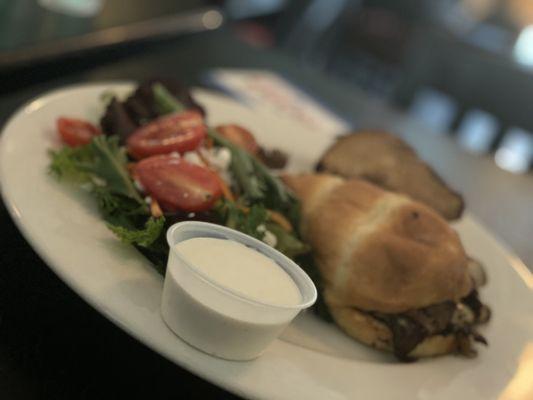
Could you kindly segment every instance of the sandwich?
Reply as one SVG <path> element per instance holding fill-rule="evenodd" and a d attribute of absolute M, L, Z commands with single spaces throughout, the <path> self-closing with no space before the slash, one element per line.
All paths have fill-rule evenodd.
<path fill-rule="evenodd" d="M 386 191 L 360 179 L 346 179 L 329 174 L 285 175 L 284 180 L 301 202 L 301 235 L 311 246 L 320 278 L 321 295 L 333 320 L 349 335 L 367 345 L 394 353 L 401 361 L 456 352 L 470 356 L 475 355 L 474 342 L 487 342 L 475 328 L 489 319 L 490 311 L 479 299 L 478 290 L 485 282 L 484 271 L 480 265 L 468 257 L 457 234 L 440 215 L 427 206 L 400 194 Z"/>
<path fill-rule="evenodd" d="M 453 220 L 460 217 L 464 207 L 463 199 L 460 195 L 449 187 L 435 172 L 431 167 L 418 157 L 414 150 L 400 138 L 385 132 L 375 131 L 361 131 L 341 137 L 330 147 L 322 157 L 317 166 L 318 172 L 326 172 L 339 175 L 346 178 L 357 177 L 368 181 L 387 190 L 403 193 L 431 207 L 448 220 Z"/>

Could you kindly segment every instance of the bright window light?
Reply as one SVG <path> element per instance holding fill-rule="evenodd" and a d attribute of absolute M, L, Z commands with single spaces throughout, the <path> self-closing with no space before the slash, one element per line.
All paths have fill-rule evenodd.
<path fill-rule="evenodd" d="M 533 133 L 514 127 L 509 129 L 505 135 L 499 148 L 495 154 L 495 163 L 501 168 L 514 173 L 523 173 L 527 171 L 532 164 L 533 160 Z"/>
<path fill-rule="evenodd" d="M 522 64 L 529 66 L 533 66 L 533 24 L 523 29 L 519 35 L 514 47 L 514 55 L 517 61 Z"/>

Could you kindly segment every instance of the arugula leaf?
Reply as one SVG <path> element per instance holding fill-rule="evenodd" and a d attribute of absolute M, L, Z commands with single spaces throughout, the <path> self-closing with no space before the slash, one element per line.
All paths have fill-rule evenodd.
<path fill-rule="evenodd" d="M 125 243 L 148 248 L 156 242 L 162 234 L 165 224 L 165 218 L 163 217 L 156 218 L 150 217 L 147 221 L 143 229 L 129 229 L 122 226 L 113 225 L 108 223 L 107 225 L 112 232 Z"/>
<path fill-rule="evenodd" d="M 155 83 L 152 87 L 154 98 L 155 103 L 158 111 L 161 114 L 175 113 L 185 111 L 186 107 L 173 96 L 163 85 L 159 83 Z"/>
<path fill-rule="evenodd" d="M 222 200 L 216 206 L 215 210 L 219 215 L 222 223 L 230 228 L 235 229 L 261 240 L 264 236 L 264 231 L 258 230 L 259 226 L 264 225 L 268 219 L 268 214 L 266 209 L 261 204 L 252 205 L 249 209 L 245 209 L 242 205 L 226 200 Z"/>
<path fill-rule="evenodd" d="M 267 222 L 265 226 L 268 231 L 275 235 L 277 240 L 275 248 L 293 260 L 296 257 L 309 252 L 311 248 L 306 244 L 301 241 L 292 233 L 287 231 L 277 224 L 272 222 Z"/>
<path fill-rule="evenodd" d="M 294 258 L 310 251 L 309 246 L 300 241 L 294 232 L 289 232 L 279 225 L 269 219 L 268 211 L 262 204 L 255 204 L 248 208 L 236 203 L 226 200 L 222 200 L 216 205 L 215 210 L 219 216 L 222 223 L 230 228 L 235 229 L 261 240 L 265 238 L 265 231 L 271 232 L 276 238 L 276 243 L 275 248 L 291 258 Z"/>
<path fill-rule="evenodd" d="M 282 183 L 279 178 L 273 175 L 264 164 L 241 148 L 225 138 L 213 129 L 208 129 L 208 134 L 216 143 L 225 147 L 231 151 L 232 157 L 231 165 L 232 171 L 245 197 L 253 202 L 264 200 L 271 209 L 284 210 L 290 207 L 291 204 L 295 202 L 295 199 Z"/>
<path fill-rule="evenodd" d="M 127 159 L 124 148 L 120 147 L 118 137 L 114 136 L 108 137 L 101 135 L 93 138 L 89 145 L 93 156 L 91 162 L 79 164 L 81 169 L 96 176 L 104 181 L 109 191 L 126 196 L 142 204 L 145 203 L 135 188 L 127 170 Z"/>
<path fill-rule="evenodd" d="M 236 148 L 229 148 L 231 155 L 231 169 L 235 178 L 239 184 L 244 196 L 249 199 L 257 201 L 262 199 L 264 196 L 264 192 L 266 188 L 263 182 L 261 182 L 255 172 L 254 165 L 250 158 L 243 149 Z"/>
<path fill-rule="evenodd" d="M 298 202 L 277 176 L 273 175 L 265 165 L 255 157 L 251 155 L 241 148 L 225 138 L 213 129 L 208 129 L 208 134 L 216 143 L 229 149 L 232 155 L 231 167 L 234 176 L 245 197 L 249 202 L 254 203 L 260 202 L 270 209 L 277 210 L 290 215 L 291 222 L 297 221 L 298 207 Z"/>
<path fill-rule="evenodd" d="M 49 166 L 49 171 L 57 177 L 61 179 L 66 179 L 76 183 L 86 183 L 91 181 L 90 175 L 79 167 L 79 165 L 90 161 L 92 157 L 90 148 L 87 146 L 73 148 L 66 146 L 56 151 L 50 150 L 49 155 L 51 158 L 51 162 Z"/>
<path fill-rule="evenodd" d="M 274 202 L 279 202 L 279 204 L 286 204 L 294 201 L 294 199 L 284 186 L 280 179 L 271 174 L 267 167 L 255 157 L 250 157 L 252 161 L 254 168 L 258 174 L 263 178 L 266 187 L 266 191 L 274 194 Z"/>
<path fill-rule="evenodd" d="M 50 171 L 60 179 L 65 178 L 77 183 L 88 183 L 92 184 L 94 192 L 102 201 L 106 208 L 110 208 L 112 201 L 110 194 L 122 196 L 133 200 L 141 209 L 148 210 L 146 205 L 134 186 L 127 169 L 127 158 L 124 149 L 119 145 L 118 137 L 101 135 L 93 138 L 88 145 L 72 148 L 66 146 L 59 150 L 50 152 L 51 158 Z"/>

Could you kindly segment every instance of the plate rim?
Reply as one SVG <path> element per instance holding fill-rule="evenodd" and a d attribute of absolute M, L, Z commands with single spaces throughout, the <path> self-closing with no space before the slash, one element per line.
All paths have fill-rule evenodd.
<path fill-rule="evenodd" d="M 260 397 L 260 394 L 250 392 L 237 385 L 204 372 L 188 363 L 171 357 L 150 340 L 147 339 L 119 319 L 102 303 L 85 294 L 83 288 L 65 274 L 61 269 L 56 267 L 46 250 L 37 239 L 32 237 L 32 235 L 24 224 L 13 198 L 7 193 L 3 182 L 6 175 L 4 156 L 6 145 L 6 130 L 11 124 L 16 119 L 34 102 L 40 100 L 50 101 L 50 97 L 72 90 L 99 87 L 107 85 L 114 86 L 132 86 L 135 81 L 123 80 L 109 80 L 94 82 L 73 84 L 54 88 L 34 97 L 17 107 L 2 126 L 0 133 L 0 192 L 5 205 L 11 218 L 26 241 L 51 271 L 91 307 L 136 340 L 178 366 L 222 388 L 238 395 Z M 486 236 L 496 245 L 508 264 L 512 267 L 518 276 L 529 289 L 533 289 L 533 273 L 502 239 L 490 230 L 471 213 L 467 212 L 465 216 L 485 232 Z M 214 91 L 215 95 L 222 97 L 241 105 L 237 100 Z"/>

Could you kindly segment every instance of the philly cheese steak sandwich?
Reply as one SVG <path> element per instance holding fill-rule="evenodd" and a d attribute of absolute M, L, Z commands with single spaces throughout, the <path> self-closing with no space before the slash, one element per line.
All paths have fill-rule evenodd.
<path fill-rule="evenodd" d="M 439 214 L 427 206 L 400 194 L 386 191 L 370 183 L 357 179 L 347 179 L 327 174 L 310 174 L 284 177 L 285 182 L 301 201 L 302 213 L 300 230 L 303 237 L 312 247 L 323 289 L 323 299 L 333 319 L 347 334 L 372 347 L 393 352 L 401 361 L 456 352 L 471 356 L 476 354 L 473 345 L 474 341 L 486 343 L 485 339 L 476 331 L 476 326 L 487 321 L 490 315 L 489 309 L 479 301 L 477 289 L 486 281 L 482 267 L 467 256 L 458 235 Z"/>

